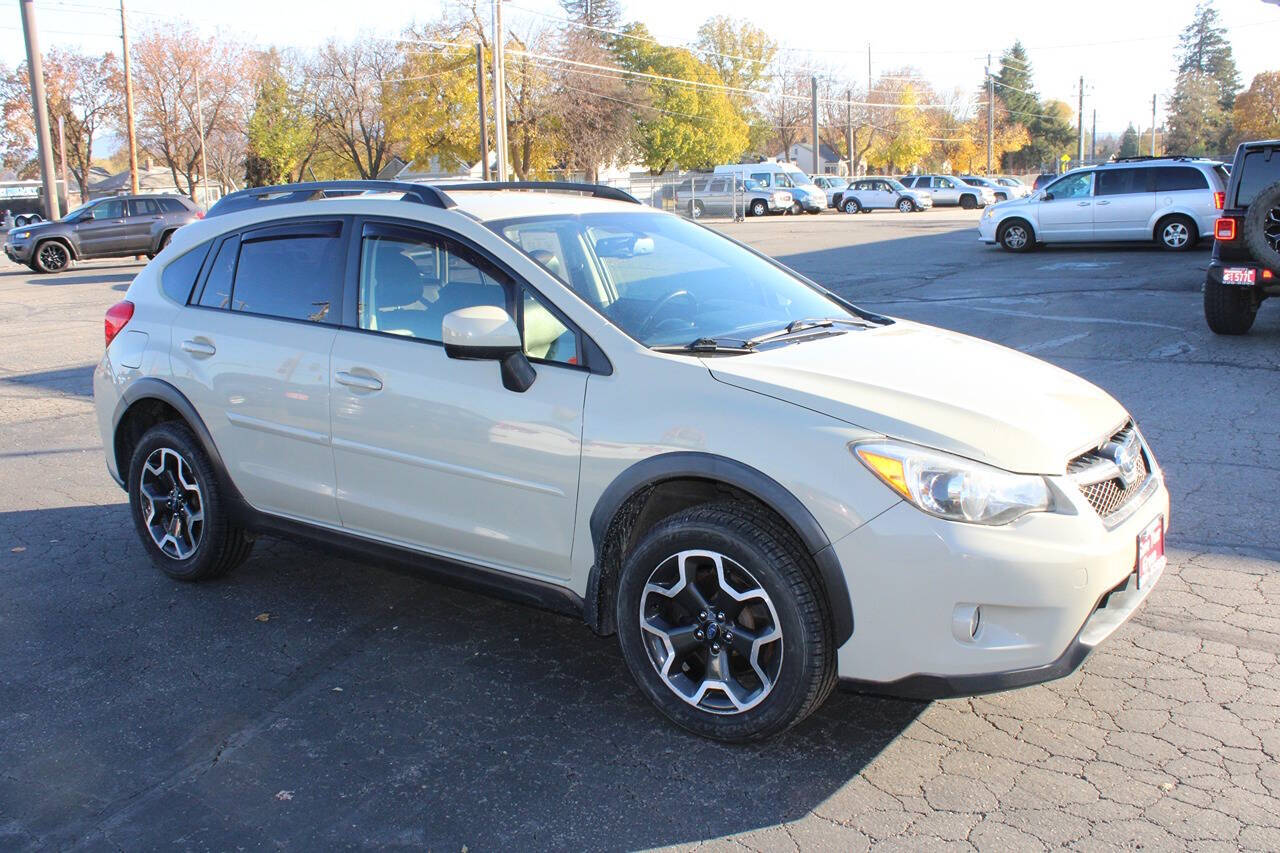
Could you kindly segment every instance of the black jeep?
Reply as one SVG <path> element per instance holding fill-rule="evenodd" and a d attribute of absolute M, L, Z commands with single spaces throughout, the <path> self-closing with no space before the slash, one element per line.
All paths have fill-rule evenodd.
<path fill-rule="evenodd" d="M 1245 334 L 1252 325 L 1259 305 L 1266 297 L 1280 295 L 1280 139 L 1242 143 L 1236 151 L 1222 215 L 1215 224 L 1215 241 L 1204 287 L 1204 310 L 1209 327 L 1214 333 L 1236 335 Z"/>

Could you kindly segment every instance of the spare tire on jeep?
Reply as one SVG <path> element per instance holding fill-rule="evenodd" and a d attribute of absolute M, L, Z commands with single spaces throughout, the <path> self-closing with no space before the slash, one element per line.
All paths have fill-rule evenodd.
<path fill-rule="evenodd" d="M 1280 182 L 1276 182 L 1258 193 L 1250 205 L 1243 222 L 1243 239 L 1248 250 L 1257 261 L 1272 269 L 1280 269 Z"/>

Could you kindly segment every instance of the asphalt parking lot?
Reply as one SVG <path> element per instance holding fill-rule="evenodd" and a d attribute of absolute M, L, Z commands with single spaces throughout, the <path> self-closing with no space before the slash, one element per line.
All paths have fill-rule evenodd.
<path fill-rule="evenodd" d="M 102 347 L 102 315 L 140 268 L 134 263 L 91 262 L 55 278 L 0 264 L 0 634 L 0 848 L 227 848 L 374 846 L 444 849 L 611 849 L 653 847 L 892 849 L 1280 849 L 1280 509 L 1280 304 L 1265 304 L 1251 336 L 1216 339 L 1203 324 L 1199 290 L 1208 251 L 1172 255 L 1150 247 L 1058 248 L 1014 256 L 976 242 L 976 211 L 794 217 L 715 225 L 872 309 L 982 336 L 1050 360 L 1101 385 L 1135 413 L 1165 470 L 1173 497 L 1167 574 L 1138 615 L 1067 679 L 1010 693 L 925 704 L 840 693 L 793 731 L 766 744 L 726 748 L 669 727 L 633 687 L 613 641 L 597 639 L 579 623 L 277 540 L 262 540 L 248 563 L 224 581 L 190 586 L 168 581 L 150 566 L 129 522 L 124 495 L 107 476 L 92 412 L 90 375 Z"/>

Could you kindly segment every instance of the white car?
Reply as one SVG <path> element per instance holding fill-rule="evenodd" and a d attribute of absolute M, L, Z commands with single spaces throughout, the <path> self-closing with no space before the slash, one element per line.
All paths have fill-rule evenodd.
<path fill-rule="evenodd" d="M 1032 188 L 1023 183 L 1018 178 L 1010 176 L 995 176 L 991 179 L 1004 188 L 1008 200 L 1024 198 L 1031 194 Z"/>
<path fill-rule="evenodd" d="M 247 559 L 259 534 L 290 533 L 369 558 L 413 564 L 444 579 L 578 616 L 601 636 L 617 632 L 624 662 L 646 696 L 675 723 L 709 737 L 735 741 L 772 736 L 813 712 L 840 680 L 877 691 L 927 698 L 1007 689 L 1066 675 L 1136 610 L 1162 573 L 1169 498 L 1159 466 L 1130 415 L 1109 394 L 1060 368 L 984 341 L 862 310 L 761 254 L 682 217 L 642 206 L 617 189 L 571 184 L 425 185 L 338 181 L 247 190 L 222 198 L 203 220 L 182 228 L 106 314 L 106 350 L 92 381 L 108 471 L 125 490 L 143 552 L 166 574 L 189 582 L 220 576 Z"/>
<path fill-rule="evenodd" d="M 995 194 L 988 187 L 977 187 L 966 183 L 957 177 L 950 175 L 917 175 L 901 177 L 900 181 L 908 188 L 926 190 L 931 193 L 935 205 L 957 205 L 965 209 L 981 208 L 996 202 Z"/>
<path fill-rule="evenodd" d="M 1004 202 L 987 209 L 979 221 L 979 237 L 985 243 L 998 243 L 1008 251 L 1028 251 L 1041 243 L 1153 241 L 1168 251 L 1188 251 L 1201 239 L 1212 239 L 1215 221 L 1222 210 L 1228 174 L 1224 165 L 1216 161 L 1173 157 L 1133 159 L 1070 171 L 1026 198 Z"/>
<path fill-rule="evenodd" d="M 834 197 L 846 189 L 850 182 L 848 178 L 828 175 L 809 176 L 813 184 L 826 193 L 828 207 L 835 207 Z"/>
<path fill-rule="evenodd" d="M 909 189 L 894 178 L 859 178 L 854 181 L 841 193 L 837 202 L 839 209 L 847 213 L 869 212 L 876 209 L 896 209 L 905 213 L 915 212 L 932 208 L 933 202 L 930 191 Z"/>

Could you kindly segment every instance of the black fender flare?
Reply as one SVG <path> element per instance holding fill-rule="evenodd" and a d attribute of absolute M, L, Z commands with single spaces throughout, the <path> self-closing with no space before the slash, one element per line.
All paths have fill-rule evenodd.
<path fill-rule="evenodd" d="M 780 515 L 796 533 L 814 560 L 829 601 L 837 647 L 843 645 L 853 633 L 852 604 L 842 568 L 828 537 L 807 507 L 787 489 L 771 477 L 739 461 L 705 452 L 678 451 L 653 456 L 635 463 L 619 474 L 600 496 L 592 512 L 589 523 L 595 557 L 588 581 L 587 611 L 594 607 L 600 583 L 601 553 L 607 532 L 617 512 L 630 496 L 640 490 L 666 480 L 689 478 L 724 483 L 750 495 Z"/>
<path fill-rule="evenodd" d="M 112 429 L 113 446 L 111 453 L 116 453 L 114 442 L 121 423 L 127 413 L 135 404 L 145 400 L 160 400 L 176 410 L 195 435 L 215 471 L 224 494 L 231 506 L 232 514 L 243 521 L 252 515 L 248 505 L 234 484 L 219 451 L 207 426 L 192 404 L 181 391 L 166 381 L 152 377 L 143 377 L 129 384 L 124 390 L 113 414 Z M 121 486 L 127 488 L 127 474 L 121 466 L 129 462 L 116 457 L 117 468 L 125 482 Z"/>

